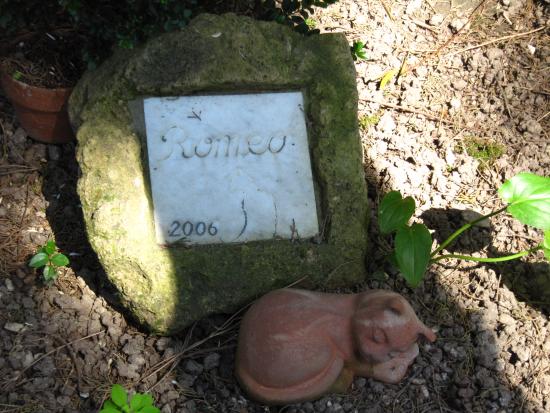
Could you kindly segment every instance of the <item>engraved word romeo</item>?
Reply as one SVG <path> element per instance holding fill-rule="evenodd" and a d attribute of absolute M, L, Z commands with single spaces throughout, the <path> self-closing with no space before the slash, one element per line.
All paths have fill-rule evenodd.
<path fill-rule="evenodd" d="M 189 159 L 195 156 L 199 158 L 214 157 L 229 157 L 246 156 L 249 154 L 258 155 L 262 155 L 268 151 L 273 154 L 278 154 L 283 150 L 287 142 L 287 136 L 280 137 L 276 136 L 268 137 L 253 136 L 249 137 L 236 137 L 228 135 L 221 137 L 207 137 L 200 139 L 196 139 L 184 136 L 182 130 L 176 127 L 172 127 L 166 135 L 162 136 L 161 139 L 165 143 L 168 139 L 177 138 L 176 142 L 181 148 L 183 158 Z"/>

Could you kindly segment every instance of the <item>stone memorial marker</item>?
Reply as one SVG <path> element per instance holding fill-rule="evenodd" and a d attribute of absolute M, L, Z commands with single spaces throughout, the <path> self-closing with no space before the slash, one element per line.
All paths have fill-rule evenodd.
<path fill-rule="evenodd" d="M 303 286 L 340 286 L 359 282 L 364 276 L 368 209 L 357 120 L 357 96 L 354 67 L 346 38 L 339 34 L 303 36 L 284 26 L 231 15 L 201 15 L 182 31 L 159 36 L 135 51 L 121 50 L 96 70 L 86 74 L 71 95 L 69 110 L 78 141 L 78 159 L 82 172 L 78 186 L 88 238 L 109 278 L 119 291 L 121 300 L 141 323 L 151 330 L 163 334 L 174 332 L 213 312 L 230 312 L 266 292 L 303 278 Z"/>
<path fill-rule="evenodd" d="M 301 92 L 148 98 L 144 100 L 144 107 L 149 167 L 157 238 L 158 244 L 170 244 L 181 240 L 194 244 L 205 244 L 267 240 L 275 238 L 311 237 L 318 234 L 318 223 L 302 97 Z"/>

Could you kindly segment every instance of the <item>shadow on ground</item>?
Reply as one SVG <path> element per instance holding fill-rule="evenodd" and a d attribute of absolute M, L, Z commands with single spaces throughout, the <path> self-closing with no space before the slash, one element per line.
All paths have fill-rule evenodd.
<path fill-rule="evenodd" d="M 79 176 L 79 167 L 75 157 L 75 143 L 55 147 L 55 152 L 59 154 L 59 159 L 54 161 L 50 160 L 46 166 L 44 172 L 42 191 L 44 196 L 48 203 L 46 211 L 46 216 L 54 234 L 58 247 L 70 255 L 70 266 L 76 274 L 81 277 L 95 294 L 102 297 L 114 308 L 127 318 L 131 316 L 120 303 L 117 290 L 109 280 L 96 254 L 92 248 L 88 240 L 79 197 L 77 193 L 77 184 Z"/>
<path fill-rule="evenodd" d="M 528 262 L 520 259 L 496 263 L 479 263 L 478 266 L 483 266 L 496 272 L 499 277 L 510 290 L 514 292 L 518 299 L 525 301 L 534 308 L 544 312 L 550 315 L 550 265 L 547 261 L 535 262 Z M 494 228 L 490 222 L 484 221 L 481 226 L 475 226 L 465 232 L 453 243 L 446 248 L 450 253 L 470 255 L 474 252 L 486 250 L 488 257 L 497 257 L 509 255 L 520 251 L 506 251 L 500 250 L 493 245 L 492 235 Z M 445 209 L 431 209 L 420 215 L 424 222 L 429 228 L 435 230 L 434 237 L 439 244 L 446 239 L 455 231 L 465 224 L 480 217 L 480 214 L 470 210 Z M 447 266 L 455 266 L 454 262 L 448 261 Z"/>

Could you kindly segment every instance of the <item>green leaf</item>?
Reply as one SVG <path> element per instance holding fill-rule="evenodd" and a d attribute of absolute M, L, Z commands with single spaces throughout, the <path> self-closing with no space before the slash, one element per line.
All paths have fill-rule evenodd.
<path fill-rule="evenodd" d="M 49 255 L 55 253 L 56 249 L 56 245 L 54 241 L 53 240 L 49 240 L 44 247 L 44 251 Z"/>
<path fill-rule="evenodd" d="M 531 173 L 523 172 L 506 181 L 501 187 L 498 192 L 501 198 L 505 201 L 509 203 L 507 210 L 510 214 L 524 224 L 539 228 L 545 231 L 550 230 L 550 177 L 542 177 Z"/>
<path fill-rule="evenodd" d="M 430 257 L 432 242 L 431 235 L 427 227 L 423 224 L 414 224 L 410 227 L 401 227 L 397 232 L 395 239 L 395 245 L 396 259 L 400 270 L 406 280 L 411 287 L 417 287 L 422 280 L 430 261 Z"/>
<path fill-rule="evenodd" d="M 546 258 L 550 263 L 550 230 L 544 233 L 544 240 L 543 238 L 542 248 Z"/>
<path fill-rule="evenodd" d="M 116 409 L 118 412 L 118 407 L 109 399 L 107 400 L 106 400 L 103 406 L 103 408 L 107 408 Z"/>
<path fill-rule="evenodd" d="M 127 393 L 125 389 L 120 385 L 118 384 L 114 384 L 111 391 L 111 398 L 112 400 L 117 406 L 123 408 L 121 407 L 127 406 Z"/>
<path fill-rule="evenodd" d="M 53 264 L 58 267 L 60 267 L 65 266 L 69 264 L 69 260 L 68 257 L 63 254 L 60 253 L 55 255 L 51 258 L 52 265 Z"/>
<path fill-rule="evenodd" d="M 44 268 L 43 273 L 44 280 L 47 282 L 54 280 L 57 278 L 57 271 L 54 267 L 50 265 L 46 265 Z"/>
<path fill-rule="evenodd" d="M 38 268 L 43 266 L 47 264 L 49 259 L 48 255 L 44 252 L 40 252 L 38 253 L 32 257 L 28 265 L 33 268 Z"/>
<path fill-rule="evenodd" d="M 121 412 L 115 404 L 110 400 L 106 400 L 101 411 L 98 413 L 119 413 Z"/>
<path fill-rule="evenodd" d="M 151 395 L 147 394 L 136 393 L 132 398 L 130 404 L 131 409 L 137 411 L 147 406 L 149 406 L 153 404 L 153 399 Z"/>
<path fill-rule="evenodd" d="M 156 408 L 158 407 L 150 406 L 146 406 L 140 410 L 140 413 L 160 413 L 160 409 Z"/>
<path fill-rule="evenodd" d="M 120 410 L 116 408 L 108 407 L 104 408 L 98 413 L 120 413 Z"/>
<path fill-rule="evenodd" d="M 415 200 L 411 197 L 402 198 L 400 191 L 391 191 L 384 196 L 379 207 L 378 220 L 380 229 L 383 234 L 387 234 L 392 232 L 403 226 L 405 226 L 413 214 L 415 209 Z"/>

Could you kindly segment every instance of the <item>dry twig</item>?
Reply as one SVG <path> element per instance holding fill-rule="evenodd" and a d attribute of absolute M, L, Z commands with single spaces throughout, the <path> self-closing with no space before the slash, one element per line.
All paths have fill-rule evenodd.
<path fill-rule="evenodd" d="M 472 46 L 447 54 L 446 56 L 451 57 L 458 54 L 462 53 L 466 51 L 472 50 L 503 41 L 512 39 L 529 35 L 547 29 L 547 25 L 527 32 L 525 32 L 505 36 L 495 39 L 476 45 Z"/>

